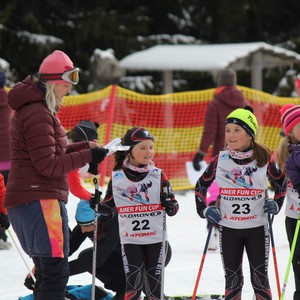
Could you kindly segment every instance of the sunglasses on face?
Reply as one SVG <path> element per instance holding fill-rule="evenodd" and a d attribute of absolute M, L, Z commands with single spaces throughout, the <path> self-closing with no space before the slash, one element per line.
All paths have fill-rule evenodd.
<path fill-rule="evenodd" d="M 48 74 L 44 73 L 40 73 L 39 76 L 41 80 L 46 81 L 50 81 L 61 80 L 61 79 L 67 82 L 68 83 L 75 85 L 77 85 L 79 81 L 79 68 L 75 68 L 62 73 Z"/>

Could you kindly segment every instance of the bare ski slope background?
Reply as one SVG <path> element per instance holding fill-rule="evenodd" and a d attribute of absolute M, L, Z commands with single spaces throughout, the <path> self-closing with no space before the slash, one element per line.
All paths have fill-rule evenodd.
<path fill-rule="evenodd" d="M 194 191 L 192 190 L 185 193 L 177 193 L 176 196 L 180 206 L 180 210 L 176 216 L 167 218 L 168 234 L 170 243 L 172 247 L 172 259 L 165 272 L 165 295 L 192 295 L 207 235 L 206 224 L 206 220 L 200 218 L 196 213 L 194 195 Z M 14 244 L 10 250 L 0 250 L 0 300 L 16 300 L 19 296 L 23 296 L 31 293 L 23 284 L 24 278 L 28 271 Z M 207 253 L 199 285 L 198 294 L 224 293 L 224 277 L 220 255 L 219 251 Z M 280 213 L 275 217 L 273 227 L 281 287 L 282 287 L 287 265 L 289 254 L 289 250 L 285 230 L 285 223 L 284 206 Z M 245 282 L 243 292 L 243 300 L 252 300 L 253 292 L 251 288 L 247 256 L 245 254 L 244 259 L 244 272 Z M 270 250 L 269 274 L 273 296 L 273 298 L 278 300 L 273 258 L 272 253 Z M 69 214 L 69 220 L 71 229 L 75 224 L 74 215 L 78 199 L 71 195 L 67 206 Z M 91 284 L 92 278 L 90 274 L 86 273 L 70 277 L 69 284 Z M 294 286 L 293 273 L 291 269 L 285 296 L 286 300 L 292 299 Z M 19 248 L 28 265 L 32 268 L 32 262 L 23 251 Z M 92 246 L 91 242 L 86 240 L 81 249 Z M 75 252 L 69 259 L 75 259 L 79 252 Z M 10 229 L 16 241 L 17 240 L 11 227 Z M 100 281 L 96 281 L 96 284 L 101 285 Z"/>

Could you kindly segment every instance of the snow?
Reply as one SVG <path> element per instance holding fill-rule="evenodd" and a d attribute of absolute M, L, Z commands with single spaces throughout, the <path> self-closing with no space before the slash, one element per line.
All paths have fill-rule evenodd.
<path fill-rule="evenodd" d="M 207 235 L 206 220 L 200 218 L 196 213 L 194 197 L 194 190 L 185 192 L 177 192 L 176 197 L 180 206 L 180 210 L 176 216 L 167 218 L 169 240 L 172 247 L 172 258 L 165 271 L 165 295 L 192 295 Z M 0 250 L 0 258 L 1 264 L 0 281 L 1 285 L 0 300 L 16 300 L 19 296 L 23 296 L 31 293 L 23 285 L 24 278 L 28 271 L 15 245 L 9 250 Z M 202 294 L 209 293 L 224 293 L 224 275 L 219 251 L 207 253 L 199 283 L 198 292 Z M 273 228 L 276 250 L 276 254 L 280 279 L 280 285 L 282 286 L 287 266 L 289 255 L 289 249 L 285 231 L 285 223 L 284 206 L 280 213 L 275 217 Z M 253 295 L 253 291 L 250 284 L 250 279 L 248 263 L 246 254 L 243 263 L 245 281 L 243 291 L 243 300 L 252 300 Z M 272 252 L 270 250 L 269 272 L 270 282 L 273 295 L 273 299 L 278 299 L 276 282 Z M 90 274 L 86 273 L 70 277 L 69 284 L 91 284 L 92 278 Z M 78 200 L 71 196 L 67 206 L 69 214 L 70 224 L 70 228 L 75 225 L 74 215 Z M 292 267 L 291 269 L 285 294 L 285 299 L 292 299 L 294 284 Z M 19 245 L 12 228 L 9 228 L 18 246 L 27 265 L 31 268 L 32 266 L 31 260 L 23 252 Z M 92 245 L 90 241 L 85 241 L 81 248 L 81 250 Z M 79 252 L 76 252 L 70 259 L 76 258 Z M 96 281 L 96 284 L 101 285 L 100 281 Z"/>
<path fill-rule="evenodd" d="M 17 34 L 17 36 L 19 39 L 24 38 L 28 39 L 28 41 L 32 44 L 39 44 L 43 45 L 54 44 L 63 44 L 63 40 L 54 36 L 48 35 L 39 34 L 33 33 L 26 31 L 18 31 Z"/>
<path fill-rule="evenodd" d="M 219 70 L 234 64 L 236 69 L 246 69 L 245 65 L 240 63 L 242 59 L 247 60 L 250 55 L 259 51 L 271 54 L 274 58 L 276 66 L 282 64 L 284 60 L 296 61 L 300 62 L 300 54 L 277 46 L 273 46 L 264 42 L 254 42 L 252 43 L 240 43 L 192 45 L 157 45 L 142 51 L 133 53 L 123 58 L 120 62 L 120 67 L 130 70 L 136 70 L 143 71 L 147 70 L 154 71 L 176 70 L 191 71 L 206 71 Z M 270 57 L 264 63 L 269 64 L 264 67 L 271 67 Z M 248 66 L 249 69 L 249 61 Z"/>

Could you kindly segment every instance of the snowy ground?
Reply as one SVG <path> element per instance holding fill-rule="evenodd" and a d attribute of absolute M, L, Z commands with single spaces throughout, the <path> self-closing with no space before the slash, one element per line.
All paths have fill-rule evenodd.
<path fill-rule="evenodd" d="M 177 196 L 180 206 L 180 210 L 178 214 L 172 218 L 168 217 L 168 233 L 173 255 L 170 264 L 167 266 L 165 274 L 165 295 L 192 295 L 207 235 L 206 226 L 206 221 L 199 218 L 196 212 L 194 200 L 194 191 L 189 191 L 185 193 L 178 193 Z M 14 244 L 11 250 L 0 250 L 0 282 L 1 286 L 0 293 L 0 300 L 15 300 L 20 296 L 28 295 L 30 291 L 26 289 L 23 285 L 24 278 L 27 273 L 27 268 Z M 224 293 L 224 276 L 219 251 L 207 253 L 199 285 L 198 292 L 202 294 L 211 293 Z M 281 287 L 285 274 L 288 260 L 289 252 L 285 231 L 284 218 L 284 208 L 279 215 L 275 217 L 273 227 Z M 250 284 L 248 263 L 245 255 L 244 260 L 244 270 L 245 282 L 243 292 L 243 300 L 252 300 L 253 296 L 253 292 Z M 273 299 L 278 299 L 276 282 L 274 268 L 273 257 L 270 251 L 269 276 L 273 295 Z M 70 277 L 69 284 L 90 284 L 92 280 L 90 275 L 86 273 L 81 275 Z M 292 300 L 294 285 L 292 268 L 291 270 L 285 294 L 285 299 Z M 68 206 L 70 222 L 71 227 L 75 225 L 74 214 L 78 200 L 74 199 L 70 199 Z M 30 259 L 22 252 L 21 252 L 28 265 L 32 266 Z M 87 241 L 83 244 L 81 249 L 91 245 L 90 241 Z M 71 258 L 75 258 L 79 252 L 76 252 Z M 95 283 L 101 285 L 100 281 Z M 11 228 L 12 235 L 15 236 L 13 232 Z"/>

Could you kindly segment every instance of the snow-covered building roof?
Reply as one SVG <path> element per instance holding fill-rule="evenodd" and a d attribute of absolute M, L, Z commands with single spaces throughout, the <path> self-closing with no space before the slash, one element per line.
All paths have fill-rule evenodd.
<path fill-rule="evenodd" d="M 170 81 L 172 78 L 172 71 L 206 71 L 215 74 L 221 69 L 230 67 L 236 70 L 247 70 L 251 71 L 252 88 L 262 90 L 262 69 L 284 66 L 291 66 L 296 63 L 300 64 L 300 54 L 277 46 L 273 46 L 263 42 L 254 42 L 252 43 L 222 44 L 202 45 L 158 45 L 145 50 L 134 53 L 127 56 L 120 61 L 120 66 L 126 70 L 139 71 L 159 71 L 164 72 L 165 84 L 165 92 L 171 92 Z"/>

